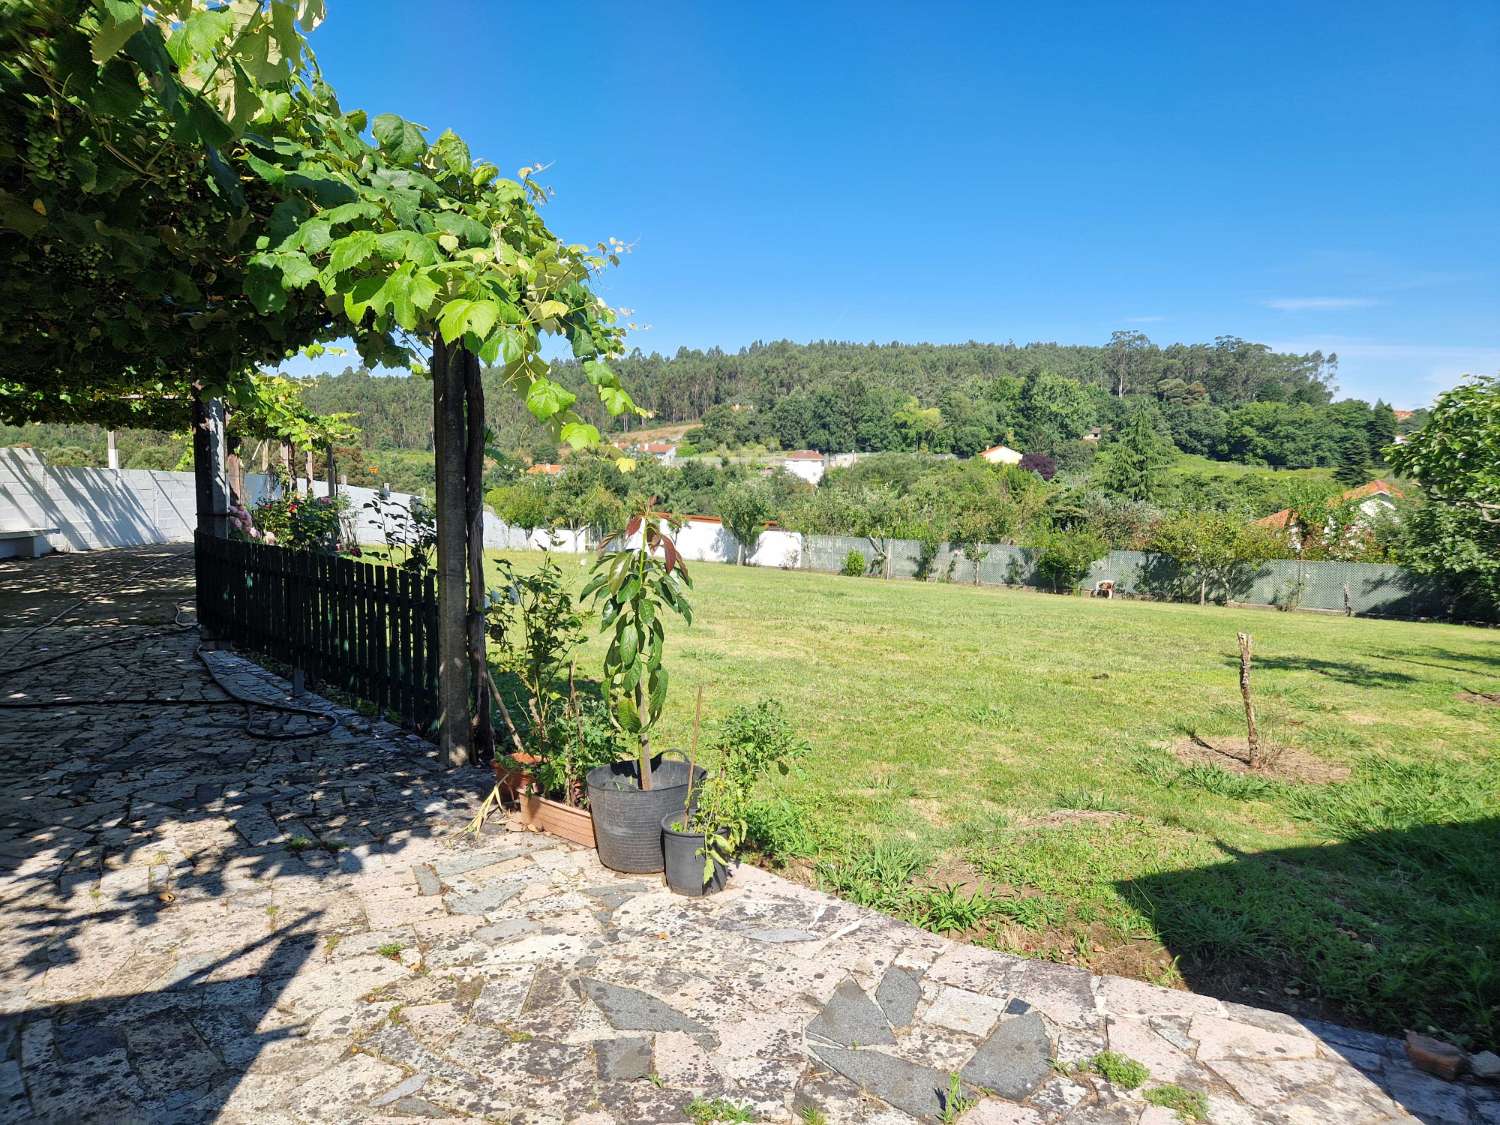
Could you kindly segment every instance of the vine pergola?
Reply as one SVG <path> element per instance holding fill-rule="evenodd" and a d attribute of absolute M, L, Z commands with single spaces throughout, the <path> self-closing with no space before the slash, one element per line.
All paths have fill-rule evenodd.
<path fill-rule="evenodd" d="M 611 416 L 638 410 L 608 362 L 624 348 L 616 314 L 589 287 L 595 272 L 618 261 L 619 244 L 565 245 L 538 212 L 547 195 L 528 167 L 507 178 L 449 130 L 429 141 L 424 128 L 398 116 L 342 109 L 304 38 L 323 19 L 323 0 L 23 0 L 0 9 L 0 98 L 0 339 L 8 360 L 0 382 L 0 418 L 167 427 L 193 422 L 201 527 L 222 534 L 222 423 L 225 402 L 256 431 L 304 443 L 328 439 L 340 421 L 312 416 L 285 382 L 258 374 L 298 350 L 349 337 L 367 365 L 407 366 L 432 378 L 438 521 L 440 743 L 450 764 L 469 763 L 491 744 L 485 662 L 482 477 L 485 437 L 481 364 L 501 367 L 506 385 L 562 441 L 576 448 L 599 443 L 599 432 L 574 410 L 575 395 L 552 378 L 540 344 L 547 334 L 564 338 Z"/>

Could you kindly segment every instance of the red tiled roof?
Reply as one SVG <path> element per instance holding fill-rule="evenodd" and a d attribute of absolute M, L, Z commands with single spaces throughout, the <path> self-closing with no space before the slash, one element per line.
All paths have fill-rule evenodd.
<path fill-rule="evenodd" d="M 1379 494 L 1387 495 L 1400 499 L 1405 497 L 1404 491 L 1384 480 L 1376 480 L 1347 490 L 1329 504 L 1339 503 L 1362 499 L 1366 497 Z M 1289 523 L 1293 514 L 1291 509 L 1284 509 L 1255 521 L 1257 525 L 1280 529 L 1285 528 Z"/>
<path fill-rule="evenodd" d="M 560 464 L 550 463 L 539 463 L 531 466 L 526 470 L 528 474 L 535 475 L 556 475 L 561 473 L 563 468 Z"/>
<path fill-rule="evenodd" d="M 815 450 L 795 450 L 782 453 L 783 460 L 823 460 L 823 454 Z"/>

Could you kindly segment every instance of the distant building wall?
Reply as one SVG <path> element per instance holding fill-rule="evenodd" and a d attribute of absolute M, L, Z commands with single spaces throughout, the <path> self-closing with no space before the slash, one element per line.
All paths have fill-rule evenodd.
<path fill-rule="evenodd" d="M 52 551 L 76 551 L 190 541 L 197 518 L 193 474 L 139 469 L 117 470 L 47 466 L 33 449 L 5 448 L 0 450 L 0 530 L 57 528 L 45 536 Z M 16 554 L 16 544 L 0 540 L 0 554 Z"/>

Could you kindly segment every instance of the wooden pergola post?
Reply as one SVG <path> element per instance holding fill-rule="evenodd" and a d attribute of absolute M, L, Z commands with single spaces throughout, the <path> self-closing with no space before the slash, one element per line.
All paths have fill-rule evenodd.
<path fill-rule="evenodd" d="M 225 406 L 221 399 L 205 401 L 195 388 L 192 401 L 192 433 L 197 529 L 218 538 L 228 538 L 228 491 L 226 475 Z"/>
<path fill-rule="evenodd" d="M 472 681 L 471 687 L 473 699 L 471 751 L 478 762 L 492 757 L 494 750 L 494 734 L 487 672 L 484 563 L 483 474 L 485 435 L 484 395 L 478 356 L 467 348 L 460 348 L 455 359 L 462 361 L 466 404 L 465 514 L 468 549 L 468 651 Z"/>
<path fill-rule="evenodd" d="M 462 767 L 471 761 L 469 640 L 466 635 L 466 591 L 467 565 L 465 380 L 464 363 L 448 349 L 439 332 L 433 340 L 432 365 L 436 492 L 436 542 L 438 585 L 438 695 L 440 751 L 450 766 Z"/>

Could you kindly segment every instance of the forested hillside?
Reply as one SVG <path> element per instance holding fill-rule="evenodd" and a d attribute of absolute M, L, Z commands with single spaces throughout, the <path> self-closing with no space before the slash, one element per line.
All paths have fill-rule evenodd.
<path fill-rule="evenodd" d="M 968 456 L 998 441 L 1053 455 L 1065 465 L 1085 455 L 1077 440 L 1099 427 L 1106 439 L 1136 413 L 1146 411 L 1159 432 L 1183 452 L 1222 460 L 1291 468 L 1343 465 L 1354 477 L 1395 430 L 1390 410 L 1356 401 L 1333 402 L 1336 355 L 1288 355 L 1230 336 L 1205 344 L 1155 345 L 1141 334 L 1117 333 L 1107 345 L 774 343 L 754 345 L 736 352 L 682 350 L 672 357 L 636 352 L 617 362 L 621 378 L 655 419 L 636 426 L 702 419 L 691 439 L 701 448 L 814 448 L 825 451 L 921 451 Z M 431 450 L 431 384 L 420 378 L 380 376 L 350 369 L 307 381 L 305 400 L 317 412 L 353 412 L 363 435 L 363 454 Z M 488 371 L 490 424 L 496 447 L 541 461 L 556 458 L 556 445 L 500 385 L 500 372 Z M 74 463 L 102 463 L 103 432 L 72 426 L 0 430 L 0 441 L 32 443 Z M 126 462 L 163 467 L 176 462 L 181 439 L 164 436 L 131 441 Z M 556 366 L 559 381 L 576 389 L 584 380 L 575 364 Z M 405 464 L 387 454 L 385 466 Z M 620 425 L 601 415 L 593 421 Z"/>

